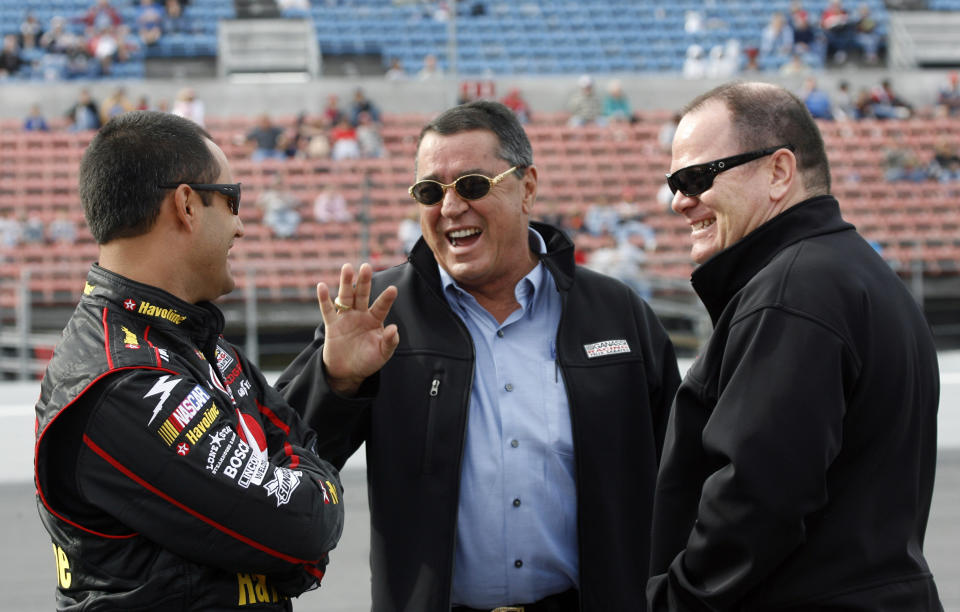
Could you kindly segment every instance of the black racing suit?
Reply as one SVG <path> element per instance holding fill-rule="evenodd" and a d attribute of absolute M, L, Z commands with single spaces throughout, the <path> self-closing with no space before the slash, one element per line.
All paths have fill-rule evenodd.
<path fill-rule="evenodd" d="M 342 530 L 343 516 L 337 470 L 315 455 L 315 436 L 252 364 L 221 336 L 224 315 L 211 303 L 188 304 L 157 288 L 137 283 L 93 265 L 82 298 L 67 325 L 43 379 L 37 409 L 36 482 L 40 515 L 52 539 L 58 579 L 57 606 L 60 610 L 159 610 L 292 609 L 289 598 L 316 586 Z"/>

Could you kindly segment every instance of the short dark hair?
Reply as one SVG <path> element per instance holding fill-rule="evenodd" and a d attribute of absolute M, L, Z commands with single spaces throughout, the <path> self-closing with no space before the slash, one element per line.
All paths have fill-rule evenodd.
<path fill-rule="evenodd" d="M 823 139 L 818 127 L 802 100 L 782 87 L 760 83 L 741 82 L 737 81 L 719 86 L 695 98 L 681 111 L 684 115 L 699 109 L 709 101 L 715 100 L 724 104 L 731 114 L 733 126 L 744 152 L 784 144 L 792 144 L 805 189 L 810 196 L 829 193 L 831 188 L 831 176 Z"/>
<path fill-rule="evenodd" d="M 213 183 L 221 170 L 204 139 L 213 139 L 204 129 L 192 121 L 172 114 L 152 111 L 132 111 L 112 118 L 98 132 L 83 155 L 79 171 L 79 192 L 87 223 L 98 245 L 115 239 L 141 235 L 150 229 L 158 217 L 161 203 L 169 191 L 156 187 L 161 184 L 186 182 Z M 203 204 L 209 205 L 208 194 L 201 194 Z"/>
<path fill-rule="evenodd" d="M 477 100 L 451 108 L 441 114 L 423 128 L 419 137 L 417 151 L 425 134 L 432 131 L 442 135 L 450 135 L 466 131 L 479 130 L 491 131 L 497 136 L 500 146 L 497 156 L 519 170 L 533 165 L 533 153 L 531 143 L 518 119 L 513 111 L 499 102 L 483 100 Z"/>

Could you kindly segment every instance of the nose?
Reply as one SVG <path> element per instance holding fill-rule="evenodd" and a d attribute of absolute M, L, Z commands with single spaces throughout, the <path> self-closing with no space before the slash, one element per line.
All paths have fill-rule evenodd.
<path fill-rule="evenodd" d="M 451 187 L 445 190 L 443 198 L 440 203 L 441 211 L 441 215 L 445 217 L 452 218 L 458 216 L 464 212 L 469 208 L 469 204 L 457 193 L 455 187 Z"/>
<path fill-rule="evenodd" d="M 234 215 L 236 224 L 235 234 L 237 237 L 241 237 L 245 235 L 245 231 L 243 223 L 239 215 Z"/>
<path fill-rule="evenodd" d="M 679 189 L 673 196 L 671 203 L 671 209 L 678 214 L 683 215 L 685 211 L 695 206 L 698 202 L 696 197 L 685 196 Z"/>

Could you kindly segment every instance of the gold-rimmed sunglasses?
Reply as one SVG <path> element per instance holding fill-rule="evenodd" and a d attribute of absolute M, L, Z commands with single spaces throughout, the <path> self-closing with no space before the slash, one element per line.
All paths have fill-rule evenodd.
<path fill-rule="evenodd" d="M 444 184 L 437 181 L 428 179 L 419 181 L 410 187 L 408 191 L 415 200 L 423 205 L 430 206 L 440 203 L 443 199 L 448 188 L 454 188 L 457 194 L 463 198 L 469 200 L 479 199 L 488 194 L 490 190 L 512 172 L 519 169 L 519 166 L 514 166 L 492 178 L 479 174 L 470 174 L 459 177 L 449 184 Z"/>

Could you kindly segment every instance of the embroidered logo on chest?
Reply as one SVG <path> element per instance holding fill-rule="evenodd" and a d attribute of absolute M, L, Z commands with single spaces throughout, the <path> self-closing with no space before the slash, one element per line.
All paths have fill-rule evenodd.
<path fill-rule="evenodd" d="M 584 345 L 586 356 L 590 359 L 612 355 L 627 353 L 631 352 L 629 345 L 625 339 L 613 339 Z"/>

